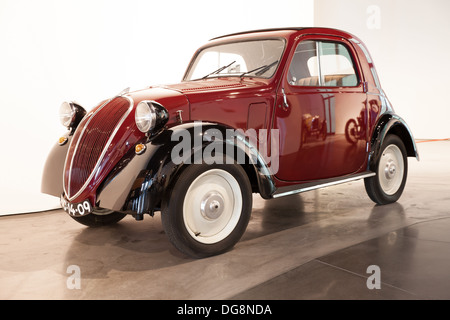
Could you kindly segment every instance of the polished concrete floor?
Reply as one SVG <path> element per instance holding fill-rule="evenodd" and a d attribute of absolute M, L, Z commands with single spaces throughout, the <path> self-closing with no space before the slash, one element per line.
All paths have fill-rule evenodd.
<path fill-rule="evenodd" d="M 268 201 L 255 196 L 252 218 L 246 233 L 233 250 L 222 255 L 200 260 L 189 259 L 173 248 L 164 234 L 159 216 L 147 217 L 142 222 L 127 217 L 115 226 L 93 229 L 77 224 L 61 210 L 0 217 L 0 299 L 289 299 L 450 299 L 450 141 L 418 143 L 421 161 L 409 158 L 409 177 L 403 196 L 397 203 L 385 206 L 375 206 L 366 195 L 362 181 L 355 182 Z M 379 287 L 373 288 L 376 278 L 380 280 Z"/>

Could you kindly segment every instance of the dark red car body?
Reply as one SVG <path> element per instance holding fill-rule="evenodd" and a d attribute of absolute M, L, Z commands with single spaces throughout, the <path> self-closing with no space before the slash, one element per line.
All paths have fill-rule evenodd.
<path fill-rule="evenodd" d="M 277 129 L 279 133 L 279 168 L 275 174 L 263 173 L 264 162 L 245 166 L 253 191 L 267 199 L 352 180 L 371 177 L 376 174 L 381 145 L 388 134 L 394 134 L 402 140 L 408 156 L 418 158 L 415 142 L 407 125 L 394 111 L 380 85 L 374 64 L 364 44 L 354 36 L 343 31 L 325 28 L 287 28 L 246 32 L 213 39 L 197 51 L 193 59 L 204 49 L 218 44 L 259 39 L 283 39 L 285 46 L 276 70 L 271 78 L 245 77 L 213 77 L 164 86 L 150 87 L 138 91 L 125 93 L 105 101 L 88 113 L 65 134 L 66 142 L 56 144 L 50 154 L 44 169 L 42 192 L 63 198 L 70 203 L 78 203 L 88 199 L 92 206 L 134 215 L 139 221 L 145 213 L 152 214 L 159 210 L 166 193 L 170 191 L 185 166 L 173 164 L 169 156 L 176 142 L 171 140 L 170 135 L 178 130 L 194 130 L 193 121 L 202 121 L 204 130 L 215 128 L 223 131 L 229 128 L 246 130 Z M 351 86 L 308 86 L 294 85 L 290 82 L 289 67 L 299 43 L 309 40 L 340 43 L 348 49 L 355 68 L 357 83 Z M 135 108 L 142 100 L 151 100 L 164 107 L 168 120 L 158 132 L 149 134 L 138 130 L 135 123 Z M 138 143 L 147 146 L 144 154 L 136 154 L 135 147 Z"/>

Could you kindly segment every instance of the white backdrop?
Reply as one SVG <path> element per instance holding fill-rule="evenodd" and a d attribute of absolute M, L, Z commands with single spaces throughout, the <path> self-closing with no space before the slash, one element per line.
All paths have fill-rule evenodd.
<path fill-rule="evenodd" d="M 76 100 L 88 110 L 100 101 L 117 93 L 126 87 L 137 89 L 150 85 L 179 82 L 192 55 L 198 47 L 213 37 L 234 32 L 262 28 L 313 25 L 313 0 L 254 0 L 202 1 L 76 0 L 0 0 L 0 151 L 0 214 L 32 212 L 58 207 L 59 202 L 57 198 L 40 194 L 42 169 L 49 150 L 65 130 L 59 122 L 58 109 L 63 100 Z"/>
<path fill-rule="evenodd" d="M 358 37 L 366 44 L 373 59 L 379 75 L 381 84 L 394 107 L 396 112 L 406 120 L 416 138 L 427 139 L 439 139 L 450 138 L 450 131 L 448 123 L 450 116 L 450 105 L 447 95 L 450 71 L 450 33 L 450 1 L 444 0 L 315 0 L 314 13 L 314 25 L 343 29 L 352 33 Z"/>
<path fill-rule="evenodd" d="M 361 38 L 368 46 L 379 72 L 381 82 L 396 110 L 409 124 L 416 138 L 450 138 L 447 122 L 450 117 L 450 109 L 446 95 L 450 66 L 448 62 L 450 21 L 446 16 L 450 11 L 450 1 L 446 0 L 260 0 L 198 1 L 100 0 L 0 0 L 0 151 L 0 214 L 41 211 L 58 206 L 58 199 L 40 193 L 42 169 L 49 150 L 65 130 L 59 123 L 58 108 L 63 100 L 74 100 L 89 109 L 101 100 L 117 93 L 126 87 L 137 89 L 150 85 L 179 82 L 195 49 L 213 37 L 233 32 L 263 28 L 293 26 L 325 26 L 344 29 Z"/>

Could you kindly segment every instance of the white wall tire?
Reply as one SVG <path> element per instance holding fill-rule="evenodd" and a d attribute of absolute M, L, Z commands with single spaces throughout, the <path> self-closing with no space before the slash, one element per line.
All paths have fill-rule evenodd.
<path fill-rule="evenodd" d="M 381 149 L 381 153 L 377 161 L 376 168 L 376 176 L 364 179 L 366 191 L 370 198 L 377 204 L 387 204 L 395 202 L 398 200 L 403 192 L 406 182 L 408 165 L 407 158 L 406 149 L 401 139 L 395 135 L 388 135 L 383 142 Z"/>
<path fill-rule="evenodd" d="M 163 203 L 162 214 L 162 221 L 164 229 L 170 240 L 175 247 L 187 255 L 197 258 L 205 257 L 222 253 L 228 250 L 238 242 L 247 227 L 251 212 L 252 204 L 252 195 L 250 183 L 245 172 L 240 165 L 202 165 L 190 165 L 182 172 L 169 196 Z"/>
<path fill-rule="evenodd" d="M 396 193 L 399 189 L 402 183 L 403 177 L 404 168 L 403 157 L 402 153 L 398 146 L 394 144 L 389 144 L 384 150 L 380 158 L 377 170 L 378 170 L 377 174 L 380 182 L 380 186 L 384 193 L 388 195 L 392 195 Z"/>
<path fill-rule="evenodd" d="M 227 171 L 220 169 L 213 169 L 205 172 L 195 179 L 189 187 L 185 196 L 183 206 L 183 218 L 186 228 L 189 233 L 195 240 L 205 244 L 212 244 L 223 240 L 230 235 L 236 226 L 241 215 L 242 203 L 242 196 L 239 184 L 235 178 Z"/>

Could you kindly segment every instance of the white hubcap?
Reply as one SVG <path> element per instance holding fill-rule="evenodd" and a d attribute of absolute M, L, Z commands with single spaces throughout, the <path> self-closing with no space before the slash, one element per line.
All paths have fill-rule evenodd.
<path fill-rule="evenodd" d="M 213 169 L 205 172 L 195 179 L 190 186 L 186 193 L 183 205 L 183 215 L 185 227 L 191 236 L 196 240 L 202 243 L 209 244 L 216 243 L 226 238 L 235 228 L 239 220 L 242 209 L 242 196 L 238 181 L 231 174 L 226 171 L 219 169 Z"/>
<path fill-rule="evenodd" d="M 384 192 L 388 195 L 392 195 L 396 193 L 400 187 L 403 179 L 404 173 L 404 167 L 403 156 L 401 150 L 397 146 L 392 144 L 387 147 L 384 151 L 381 157 L 378 169 L 378 174 L 381 187 Z"/>

